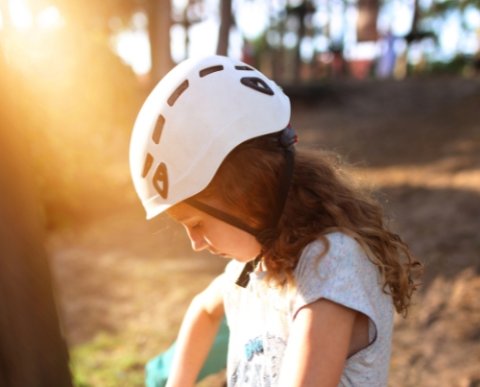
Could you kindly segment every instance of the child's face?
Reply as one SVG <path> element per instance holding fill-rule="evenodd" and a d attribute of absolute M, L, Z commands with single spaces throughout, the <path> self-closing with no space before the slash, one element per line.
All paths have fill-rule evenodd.
<path fill-rule="evenodd" d="M 184 226 L 191 242 L 192 249 L 195 251 L 201 251 L 207 249 L 210 253 L 242 262 L 247 262 L 254 259 L 260 252 L 262 248 L 254 236 L 246 232 L 220 220 L 184 203 L 179 203 L 167 211 L 168 215 Z M 205 203 L 209 204 L 206 200 Z"/>

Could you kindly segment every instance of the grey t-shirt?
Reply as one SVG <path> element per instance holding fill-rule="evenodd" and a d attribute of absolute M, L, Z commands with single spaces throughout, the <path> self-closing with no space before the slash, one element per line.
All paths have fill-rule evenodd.
<path fill-rule="evenodd" d="M 247 289 L 233 284 L 243 266 L 234 260 L 226 266 L 226 276 L 228 285 L 224 297 L 225 309 L 230 332 L 227 372 L 228 387 L 273 387 L 277 385 L 292 322 L 297 312 L 303 307 L 319 299 L 324 298 L 361 312 L 369 317 L 369 345 L 347 359 L 339 386 L 359 386 L 378 387 L 387 385 L 393 322 L 393 306 L 391 297 L 383 292 L 381 278 L 378 268 L 369 261 L 364 251 L 354 239 L 340 232 L 336 232 L 326 235 L 330 245 L 328 253 L 320 258 L 324 248 L 323 243 L 319 240 L 310 244 L 304 249 L 294 273 L 297 287 L 291 289 L 270 287 L 264 280 L 265 272 L 252 272 Z"/>

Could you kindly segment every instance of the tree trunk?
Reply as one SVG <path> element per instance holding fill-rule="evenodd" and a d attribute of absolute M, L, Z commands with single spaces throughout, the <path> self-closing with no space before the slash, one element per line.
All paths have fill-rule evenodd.
<path fill-rule="evenodd" d="M 295 55 L 293 69 L 293 77 L 295 82 L 299 82 L 301 78 L 302 65 L 301 50 L 301 44 L 305 37 L 306 33 L 306 29 L 305 22 L 306 17 L 309 13 L 314 11 L 313 5 L 308 0 L 304 0 L 299 6 L 297 6 L 293 14 L 294 14 L 298 21 L 298 25 L 299 27 L 297 33 L 298 40 L 295 49 Z"/>
<path fill-rule="evenodd" d="M 18 83 L 11 79 L 0 62 L 0 93 L 5 97 L 4 102 L 0 107 L 0 248 L 0 386 L 5 387 L 33 386 L 38 387 L 72 387 L 68 362 L 68 354 L 66 345 L 62 337 L 53 292 L 53 284 L 46 253 L 43 246 L 43 229 L 39 214 L 39 206 L 33 194 L 36 177 L 32 170 L 21 134 L 25 131 L 28 118 L 23 117 L 17 105 L 22 99 L 18 91 Z"/>
<path fill-rule="evenodd" d="M 221 21 L 219 30 L 217 48 L 216 53 L 219 55 L 228 55 L 229 41 L 229 36 L 231 28 L 233 24 L 232 9 L 232 0 L 220 0 L 220 11 Z"/>
<path fill-rule="evenodd" d="M 413 14 L 411 30 L 411 34 L 415 34 L 414 35 L 418 34 L 419 30 L 420 12 L 418 1 L 419 0 L 413 0 Z"/>
<path fill-rule="evenodd" d="M 357 6 L 358 12 L 357 24 L 356 28 L 357 32 L 357 42 L 376 41 L 378 38 L 377 24 L 377 20 L 379 12 L 379 0 L 358 0 Z"/>
<path fill-rule="evenodd" d="M 172 22 L 171 17 L 171 0 L 148 0 L 147 4 L 148 28 L 151 51 L 151 59 L 152 65 L 150 73 L 150 79 L 152 84 L 156 84 L 173 66 L 170 47 L 170 30 Z"/>

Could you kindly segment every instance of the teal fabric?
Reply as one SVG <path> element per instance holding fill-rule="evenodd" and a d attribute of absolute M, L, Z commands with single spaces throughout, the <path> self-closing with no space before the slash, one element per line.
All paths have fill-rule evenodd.
<path fill-rule="evenodd" d="M 216 373 L 226 368 L 228 346 L 229 332 L 225 319 L 224 319 L 221 324 L 213 345 L 209 353 L 205 363 L 198 377 L 197 382 L 209 375 Z M 176 342 L 174 342 L 170 348 L 149 361 L 145 367 L 146 375 L 145 383 L 146 387 L 164 387 L 166 384 L 170 370 L 176 346 Z"/>

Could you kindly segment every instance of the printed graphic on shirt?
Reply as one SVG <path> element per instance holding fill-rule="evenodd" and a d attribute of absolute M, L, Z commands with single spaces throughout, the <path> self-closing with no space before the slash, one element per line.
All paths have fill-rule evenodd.
<path fill-rule="evenodd" d="M 250 361 L 253 359 L 254 355 L 259 355 L 264 353 L 263 341 L 259 338 L 255 338 L 255 339 L 249 341 L 245 346 L 245 354 L 248 361 Z"/>
<path fill-rule="evenodd" d="M 276 385 L 280 370 L 282 358 L 279 354 L 283 354 L 286 346 L 286 342 L 283 338 L 268 334 L 264 337 L 259 336 L 249 340 L 244 345 L 244 353 L 238 356 L 237 363 L 233 372 L 230 377 L 228 385 L 232 387 L 272 387 Z"/>

